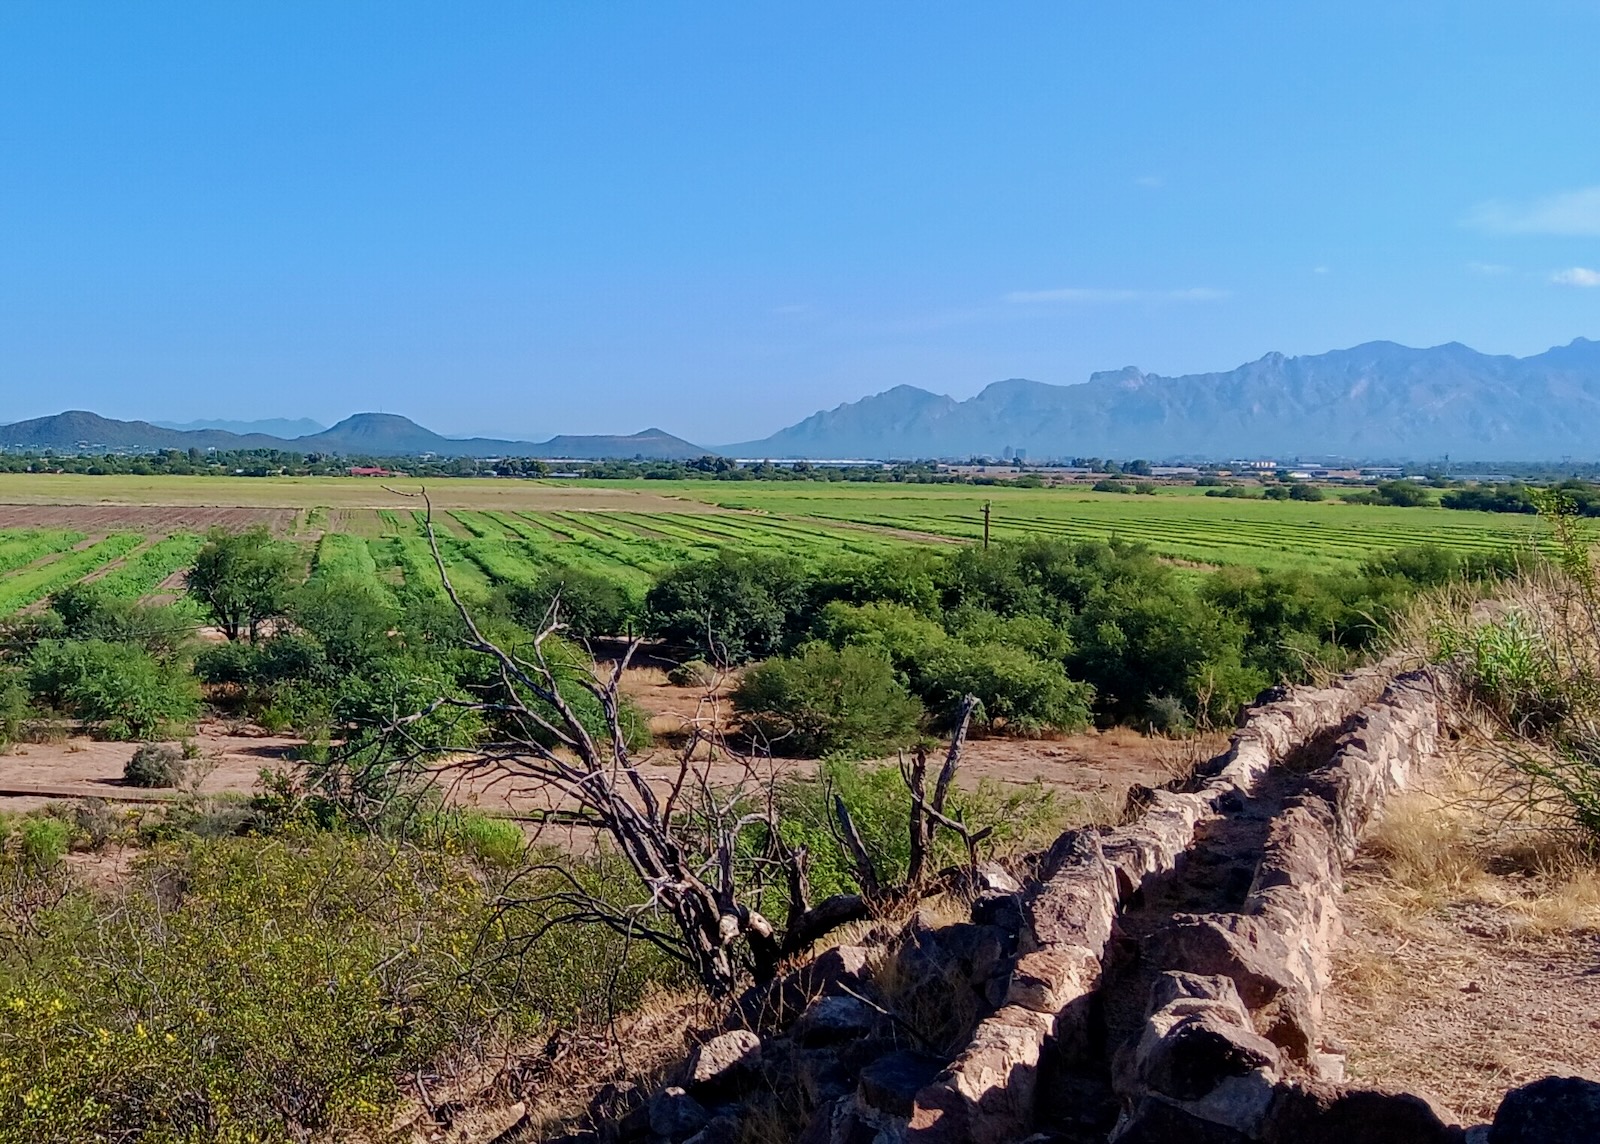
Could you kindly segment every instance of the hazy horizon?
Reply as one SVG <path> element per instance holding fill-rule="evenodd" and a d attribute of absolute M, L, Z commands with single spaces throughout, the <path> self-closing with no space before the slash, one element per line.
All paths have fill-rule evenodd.
<path fill-rule="evenodd" d="M 170 3 L 118 8 L 20 2 L 0 9 L 0 224 L 0 423 L 82 408 L 115 418 L 171 421 L 311 418 L 328 425 L 355 411 L 399 412 L 443 434 L 540 440 L 559 433 L 628 433 L 653 425 L 702 444 L 742 441 L 901 383 L 964 399 L 1004 377 L 1071 385 L 1124 364 L 1166 375 L 1231 369 L 1270 351 L 1306 355 L 1380 339 L 1526 356 L 1600 330 L 1600 172 L 1581 146 L 1595 106 L 1571 45 L 1594 41 L 1600 10 L 1568 4 L 1356 4 L 1314 13 L 1248 3 L 1217 12 L 1179 4 L 753 8 L 745 5 L 537 6 L 448 11 L 416 4 L 285 5 L 255 12 Z"/>

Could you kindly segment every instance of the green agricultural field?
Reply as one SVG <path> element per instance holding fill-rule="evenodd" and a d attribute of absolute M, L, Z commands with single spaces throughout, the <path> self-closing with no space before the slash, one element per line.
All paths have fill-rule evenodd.
<path fill-rule="evenodd" d="M 808 563 L 879 554 L 904 545 L 969 543 L 981 540 L 986 502 L 994 541 L 1030 536 L 1141 542 L 1165 557 L 1199 565 L 1353 570 L 1374 553 L 1416 545 L 1435 545 L 1465 554 L 1524 548 L 1542 537 L 1540 522 L 1526 516 L 1308 502 L 1207 498 L 1194 488 L 1164 488 L 1156 495 L 1123 495 L 1064 489 L 803 482 L 587 482 L 451 480 L 429 487 L 441 554 L 459 591 L 479 597 L 499 583 L 529 582 L 549 569 L 572 568 L 607 574 L 639 596 L 664 568 L 729 547 L 782 554 Z M 0 477 L 0 615 L 36 605 L 51 593 L 81 579 L 99 580 L 119 598 L 171 597 L 176 576 L 198 550 L 206 526 L 264 523 L 303 546 L 313 575 L 356 575 L 394 590 L 409 585 L 442 592 L 425 534 L 425 513 L 414 484 L 341 479 L 126 478 L 7 475 Z"/>
<path fill-rule="evenodd" d="M 1434 545 L 1465 554 L 1526 547 L 1543 537 L 1541 522 L 1532 517 L 1428 508 L 1396 508 L 1338 503 L 1209 498 L 1190 488 L 1165 489 L 1156 495 L 1132 495 L 1063 489 L 1009 489 L 1001 487 L 813 484 L 809 483 L 719 484 L 708 482 L 682 488 L 681 495 L 695 496 L 740 514 L 764 514 L 796 527 L 858 526 L 909 539 L 908 534 L 968 541 L 982 539 L 984 503 L 990 504 L 990 533 L 995 540 L 1034 535 L 1090 540 L 1120 539 L 1142 543 L 1164 556 L 1207 565 L 1240 565 L 1264 568 L 1353 568 L 1376 552 L 1419 545 Z"/>

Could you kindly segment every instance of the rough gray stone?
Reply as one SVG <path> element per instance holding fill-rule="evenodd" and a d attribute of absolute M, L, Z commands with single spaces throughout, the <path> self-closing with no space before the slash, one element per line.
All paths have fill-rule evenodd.
<path fill-rule="evenodd" d="M 1115 875 L 1097 836 L 1085 831 L 1068 831 L 1053 846 L 1043 867 L 1050 872 L 1026 907 L 1031 936 L 1039 948 L 1073 944 L 1101 956 L 1110 937 L 1119 899 Z"/>
<path fill-rule="evenodd" d="M 1355 1089 L 1333 1084 L 1309 1082 L 1281 1088 L 1271 1117 L 1262 1135 L 1263 1144 L 1465 1144 L 1465 1133 L 1460 1127 L 1446 1122 L 1440 1112 L 1418 1095 L 1369 1089 Z"/>
<path fill-rule="evenodd" d="M 973 1144 L 998 1144 L 1018 1138 L 1031 1124 L 1040 1057 L 1055 1024 L 1049 1017 L 1018 1006 L 1008 1006 L 981 1022 L 964 1052 L 934 1081 L 917 1094 L 907 1133 L 907 1141 Z"/>
<path fill-rule="evenodd" d="M 682 1086 L 700 1097 L 725 1095 L 736 1091 L 752 1077 L 761 1062 L 762 1043 L 760 1037 L 748 1030 L 734 1030 L 720 1035 L 694 1048 L 686 1060 L 679 1077 Z"/>
<path fill-rule="evenodd" d="M 885 1054 L 861 1069 L 857 1099 L 861 1105 L 900 1117 L 910 1117 L 917 1094 L 937 1077 L 943 1068 L 944 1061 L 921 1053 L 903 1050 Z"/>
<path fill-rule="evenodd" d="M 1581 1078 L 1551 1076 L 1514 1090 L 1506 1096 L 1499 1107 L 1488 1135 L 1489 1144 L 1592 1144 L 1600 1139 L 1600 1084 Z"/>
<path fill-rule="evenodd" d="M 670 1086 L 652 1096 L 647 1105 L 650 1132 L 654 1135 L 676 1141 L 684 1140 L 697 1133 L 707 1125 L 709 1116 L 704 1107 L 681 1087 Z"/>
<path fill-rule="evenodd" d="M 881 1021 L 880 1015 L 867 1004 L 856 998 L 847 996 L 824 996 L 811 1003 L 797 1020 L 791 1032 L 794 1041 L 807 1048 L 815 1048 L 861 1038 L 872 1034 Z"/>
<path fill-rule="evenodd" d="M 1038 950 L 1020 957 L 1012 973 L 1004 1003 L 1019 1006 L 1037 1013 L 1055 1016 L 1094 989 L 1099 982 L 1101 963 L 1089 950 L 1074 946 L 1061 946 Z"/>

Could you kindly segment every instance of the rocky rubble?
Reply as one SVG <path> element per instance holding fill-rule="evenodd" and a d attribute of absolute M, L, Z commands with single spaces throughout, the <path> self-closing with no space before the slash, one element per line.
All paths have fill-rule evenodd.
<path fill-rule="evenodd" d="M 1434 675 L 1373 670 L 1320 689 L 1288 689 L 1250 712 L 1228 750 L 1184 788 L 1147 792 L 1140 815 L 1117 829 L 1068 832 L 1040 859 L 1026 887 L 991 869 L 966 921 L 942 925 L 919 913 L 902 929 L 829 950 L 773 985 L 740 999 L 724 1030 L 694 1048 L 676 1074 L 605 1133 L 620 1144 L 715 1144 L 736 1139 L 753 1100 L 777 1104 L 804 1122 L 803 1144 L 1063 1142 L 1258 1144 L 1513 1144 L 1600 1140 L 1600 1085 L 1553 1078 L 1510 1094 L 1494 1124 L 1467 1132 L 1418 1096 L 1352 1088 L 1343 1083 L 1343 1058 L 1320 1039 L 1321 1000 L 1340 927 L 1338 901 L 1344 869 L 1383 801 L 1435 752 L 1441 716 Z M 1191 864 L 1191 881 L 1239 871 L 1240 858 L 1212 869 L 1202 851 L 1223 836 L 1215 827 L 1252 813 L 1259 825 L 1237 892 L 1222 909 L 1161 914 L 1133 938 L 1124 930 L 1131 910 L 1145 910 Z M 1107 1015 L 1109 980 L 1121 991 L 1138 986 L 1135 1023 L 1120 1033 Z"/>

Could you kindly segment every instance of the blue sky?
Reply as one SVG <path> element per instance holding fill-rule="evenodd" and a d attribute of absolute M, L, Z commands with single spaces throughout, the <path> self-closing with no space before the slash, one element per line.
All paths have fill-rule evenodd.
<path fill-rule="evenodd" d="M 1592 74 L 1600 3 L 882 3 L 650 2 L 127 4 L 5 0 L 0 6 L 0 422 L 81 406 L 124 418 L 340 416 L 360 409 L 400 411 L 442 431 L 525 435 L 665 428 L 710 445 L 759 436 L 814 411 L 904 382 L 964 397 L 1003 377 L 1070 383 L 1124 364 L 1167 373 L 1229 368 L 1271 350 L 1305 354 L 1379 338 L 1524 354 L 1600 332 L 1600 99 Z"/>

